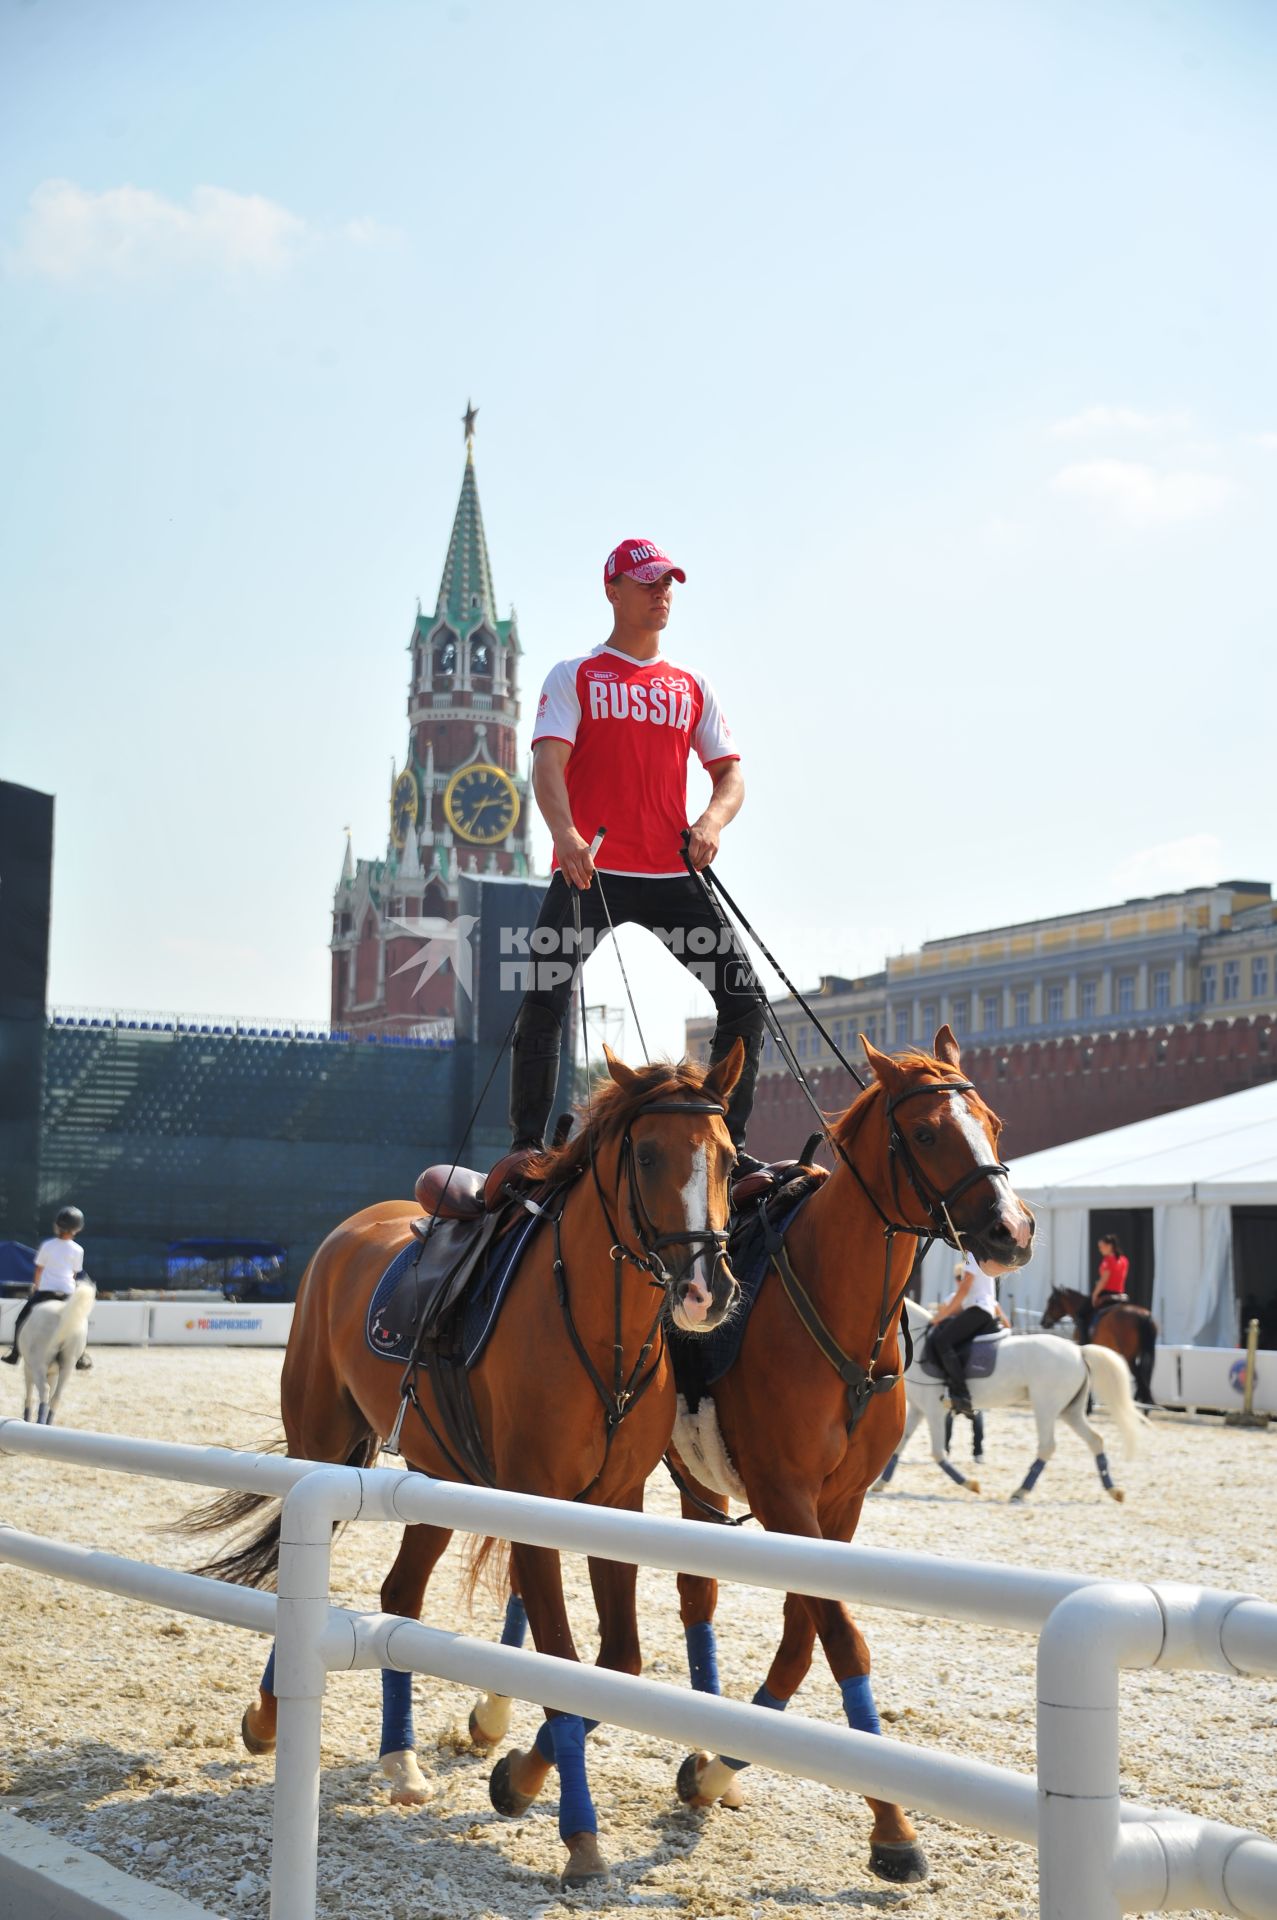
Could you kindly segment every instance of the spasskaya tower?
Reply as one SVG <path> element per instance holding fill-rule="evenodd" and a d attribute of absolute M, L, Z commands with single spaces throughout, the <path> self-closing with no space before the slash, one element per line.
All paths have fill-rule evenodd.
<path fill-rule="evenodd" d="M 350 840 L 334 898 L 332 923 L 331 1024 L 335 1029 L 448 1039 L 452 1030 L 457 969 L 436 964 L 423 981 L 419 961 L 426 941 L 439 953 L 465 932 L 456 922 L 460 877 L 466 873 L 531 879 L 531 811 L 528 783 L 517 767 L 520 647 L 515 614 L 499 620 L 474 464 L 475 409 L 468 405 L 464 418 L 466 453 L 461 489 L 434 611 L 417 610 L 409 638 L 408 734 L 403 763 L 392 777 L 386 850 L 381 859 L 354 858 Z"/>

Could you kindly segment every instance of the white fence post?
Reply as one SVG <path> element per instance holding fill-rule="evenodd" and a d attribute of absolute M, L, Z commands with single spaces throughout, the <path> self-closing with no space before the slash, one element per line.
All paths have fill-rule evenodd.
<path fill-rule="evenodd" d="M 327 1672 L 323 1646 L 329 1618 L 331 1544 L 334 1521 L 355 1518 L 360 1508 L 360 1475 L 352 1468 L 331 1467 L 310 1472 L 285 1498 L 281 1513 L 274 1688 L 278 1704 L 270 1910 L 271 1920 L 314 1920 L 317 1888 L 317 1855 L 323 1701 Z"/>

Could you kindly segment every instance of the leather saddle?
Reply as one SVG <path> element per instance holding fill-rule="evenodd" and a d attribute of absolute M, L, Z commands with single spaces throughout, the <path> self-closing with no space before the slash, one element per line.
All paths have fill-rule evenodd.
<path fill-rule="evenodd" d="M 963 1370 L 968 1379 L 987 1377 L 994 1372 L 1002 1344 L 1010 1337 L 1008 1329 L 1000 1328 L 993 1332 L 977 1336 L 966 1348 L 963 1360 Z M 920 1362 L 923 1372 L 932 1378 L 947 1378 L 942 1368 L 931 1358 L 929 1339 L 923 1342 Z"/>
<path fill-rule="evenodd" d="M 761 1197 L 769 1197 L 801 1176 L 810 1176 L 817 1184 L 827 1178 L 828 1170 L 811 1162 L 823 1136 L 815 1133 L 808 1139 L 799 1157 L 777 1161 L 760 1166 L 737 1178 L 731 1185 L 731 1203 L 733 1212 L 738 1212 L 751 1201 Z"/>
<path fill-rule="evenodd" d="M 441 1221 L 471 1221 L 499 1213 L 514 1199 L 528 1197 L 537 1187 L 522 1177 L 529 1162 L 536 1157 L 534 1149 L 521 1149 L 506 1155 L 486 1174 L 473 1169 L 439 1164 L 423 1170 L 415 1184 L 414 1194 L 425 1214 Z M 416 1221 L 412 1227 L 419 1237 L 437 1237 L 438 1228 L 430 1229 L 428 1221 Z"/>

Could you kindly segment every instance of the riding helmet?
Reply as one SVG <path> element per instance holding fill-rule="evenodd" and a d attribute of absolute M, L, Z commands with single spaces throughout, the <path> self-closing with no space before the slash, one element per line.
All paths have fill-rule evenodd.
<path fill-rule="evenodd" d="M 54 1224 L 55 1230 L 69 1230 L 73 1233 L 79 1233 L 84 1229 L 85 1221 L 83 1213 L 77 1207 L 67 1207 L 60 1210 L 55 1217 Z"/>

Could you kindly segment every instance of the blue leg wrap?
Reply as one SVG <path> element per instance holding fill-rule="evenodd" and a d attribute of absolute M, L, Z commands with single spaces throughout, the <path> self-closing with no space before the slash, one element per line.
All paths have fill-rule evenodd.
<path fill-rule="evenodd" d="M 891 1480 L 899 1463 L 899 1454 L 895 1453 L 890 1458 L 880 1477 L 880 1484 L 887 1485 Z"/>
<path fill-rule="evenodd" d="M 752 1704 L 780 1712 L 784 1711 L 788 1703 L 770 1694 L 764 1684 L 757 1691 L 753 1697 Z M 741 1770 L 750 1764 L 748 1761 L 739 1760 L 723 1755 L 720 1757 L 724 1765 L 736 1771 Z"/>
<path fill-rule="evenodd" d="M 543 1760 L 549 1764 L 556 1764 L 556 1755 L 552 1732 L 552 1721 L 544 1720 L 538 1730 L 534 1743 L 535 1748 Z M 599 1723 L 597 1719 L 583 1719 L 582 1725 L 587 1736 L 595 1730 Z"/>
<path fill-rule="evenodd" d="M 966 1485 L 966 1477 L 950 1460 L 942 1458 L 938 1463 L 943 1471 L 956 1483 L 960 1485 Z"/>
<path fill-rule="evenodd" d="M 881 1727 L 873 1698 L 869 1675 L 848 1677 L 839 1683 L 848 1724 L 852 1729 L 873 1734 L 881 1734 Z"/>
<path fill-rule="evenodd" d="M 382 1729 L 380 1754 L 410 1750 L 415 1747 L 411 1690 L 412 1674 L 391 1669 L 382 1669 Z"/>
<path fill-rule="evenodd" d="M 1026 1493 L 1032 1491 L 1042 1473 L 1045 1469 L 1047 1462 L 1039 1457 L 1033 1461 L 1019 1490 Z"/>
<path fill-rule="evenodd" d="M 273 1694 L 274 1688 L 275 1648 L 273 1643 L 271 1650 L 260 1684 L 262 1692 Z"/>
<path fill-rule="evenodd" d="M 578 1715 L 559 1715 L 549 1723 L 559 1777 L 559 1833 L 565 1843 L 571 1836 L 584 1832 L 597 1833 L 597 1817 L 588 1786 L 585 1761 L 585 1723 Z"/>
<path fill-rule="evenodd" d="M 1111 1490 L 1113 1486 L 1106 1454 L 1102 1451 L 1095 1456 L 1096 1466 L 1105 1488 Z"/>
<path fill-rule="evenodd" d="M 716 1659 L 716 1641 L 713 1623 L 708 1621 L 694 1624 L 685 1629 L 690 1678 L 693 1689 L 716 1695 L 722 1693 Z"/>
<path fill-rule="evenodd" d="M 528 1618 L 521 1596 L 511 1595 L 507 1604 L 501 1638 L 501 1644 L 522 1648 L 525 1642 L 528 1625 Z"/>

